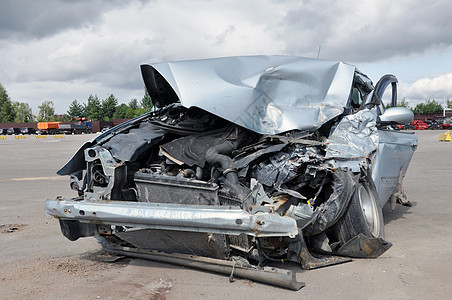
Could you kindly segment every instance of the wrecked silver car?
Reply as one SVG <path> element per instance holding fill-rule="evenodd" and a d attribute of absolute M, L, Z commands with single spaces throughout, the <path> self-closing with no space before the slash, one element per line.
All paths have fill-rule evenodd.
<path fill-rule="evenodd" d="M 115 127 L 83 145 L 67 164 L 58 171 L 58 175 L 70 175 L 70 187 L 80 195 L 72 199 L 46 200 L 46 214 L 58 218 L 64 235 L 73 242 L 81 237 L 96 236 L 108 252 L 158 260 L 234 275 L 293 289 L 303 287 L 291 271 L 265 267 L 273 261 L 289 261 L 299 263 L 305 270 L 346 261 L 351 257 L 378 257 L 392 245 L 384 239 L 382 207 L 390 198 L 394 202 L 403 195 L 401 183 L 417 144 L 417 138 L 413 133 L 398 131 L 394 125 L 410 122 L 413 118 L 412 111 L 397 106 L 397 79 L 392 75 L 386 75 L 374 86 L 370 79 L 353 66 L 342 62 L 285 56 L 250 56 L 147 64 L 141 66 L 143 80 L 155 106 L 153 111 Z M 383 95 L 391 97 L 388 104 L 383 102 Z"/>

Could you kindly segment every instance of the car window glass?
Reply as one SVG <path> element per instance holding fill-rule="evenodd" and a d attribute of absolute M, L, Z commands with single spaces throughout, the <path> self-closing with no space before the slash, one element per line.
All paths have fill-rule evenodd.
<path fill-rule="evenodd" d="M 352 91 L 351 100 L 351 106 L 353 109 L 353 111 L 358 111 L 362 103 L 362 98 L 361 93 L 357 87 L 354 87 Z"/>

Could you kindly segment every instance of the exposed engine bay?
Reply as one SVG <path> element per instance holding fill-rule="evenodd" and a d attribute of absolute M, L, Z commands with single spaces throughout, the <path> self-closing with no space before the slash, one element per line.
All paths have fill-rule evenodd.
<path fill-rule="evenodd" d="M 156 110 L 111 129 L 94 140 L 86 143 L 57 174 L 71 176 L 70 187 L 78 192 L 79 198 L 46 200 L 47 214 L 59 218 L 62 232 L 70 240 L 96 235 L 107 251 L 139 257 L 146 256 L 163 261 L 186 261 L 199 256 L 204 269 L 210 270 L 204 259 L 218 259 L 229 262 L 246 273 L 264 269 L 265 265 L 274 261 L 288 261 L 300 263 L 305 270 L 348 261 L 350 257 L 378 257 L 392 245 L 384 239 L 384 225 L 380 208 L 387 200 L 378 196 L 396 188 L 385 181 L 375 180 L 381 174 L 376 172 L 375 161 L 381 161 L 379 131 L 386 130 L 392 135 L 391 122 L 380 122 L 379 100 L 369 79 L 359 72 L 352 73 L 352 86 L 345 89 L 355 91 L 345 99 L 342 110 L 327 117 L 317 117 L 322 122 L 313 129 L 292 129 L 281 132 L 273 128 L 290 128 L 290 122 L 268 122 L 268 116 L 260 118 L 260 123 L 243 121 L 231 122 L 231 113 L 225 118 L 209 111 L 199 106 L 188 106 L 175 101 L 168 103 L 158 99 L 178 99 L 175 93 L 161 92 L 175 85 L 164 80 L 157 71 L 149 78 L 149 69 L 142 68 L 144 78 L 150 94 L 160 107 Z M 298 290 L 302 285 L 295 280 L 293 274 L 286 273 L 287 278 L 279 278 L 284 273 L 275 268 L 269 276 L 240 275 L 253 279 Z M 405 140 L 410 152 L 397 168 L 396 176 L 403 178 L 417 140 L 410 133 Z M 353 104 L 353 96 L 359 93 L 359 103 Z M 215 270 L 225 273 L 230 272 L 231 265 L 224 265 L 225 271 Z M 321 102 L 319 112 L 328 111 Z"/>

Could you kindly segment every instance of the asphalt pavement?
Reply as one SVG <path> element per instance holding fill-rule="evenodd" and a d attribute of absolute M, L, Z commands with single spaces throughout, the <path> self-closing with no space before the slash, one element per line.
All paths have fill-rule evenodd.
<path fill-rule="evenodd" d="M 76 196 L 69 188 L 69 178 L 56 175 L 57 171 L 84 142 L 96 135 L 74 135 L 55 138 L 51 136 L 40 140 L 30 135 L 23 139 L 16 139 L 11 136 L 0 140 L 0 299 L 241 299 L 268 299 L 272 298 L 293 299 L 305 298 L 318 299 L 449 299 L 451 294 L 452 258 L 452 205 L 451 200 L 452 142 L 438 142 L 441 131 L 418 131 L 419 145 L 404 181 L 405 192 L 413 205 L 409 207 L 398 205 L 394 211 L 390 211 L 389 206 L 384 207 L 386 239 L 393 243 L 392 248 L 376 259 L 357 259 L 347 263 L 304 272 L 297 265 L 289 264 L 285 267 L 298 271 L 297 279 L 306 283 L 305 287 L 296 292 L 240 279 L 230 284 L 227 276 L 138 259 L 122 259 L 112 262 L 115 258 L 101 254 L 101 247 L 94 238 L 84 238 L 74 242 L 67 241 L 60 232 L 58 221 L 44 216 L 44 201 L 60 195 L 67 197 Z"/>

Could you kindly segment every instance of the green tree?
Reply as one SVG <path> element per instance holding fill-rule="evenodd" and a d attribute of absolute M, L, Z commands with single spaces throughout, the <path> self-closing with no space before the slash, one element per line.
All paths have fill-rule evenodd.
<path fill-rule="evenodd" d="M 0 123 L 5 123 L 14 122 L 15 116 L 15 112 L 14 107 L 6 91 L 0 83 Z"/>
<path fill-rule="evenodd" d="M 138 108 L 134 110 L 133 114 L 133 118 L 140 116 L 147 112 L 148 111 L 142 108 Z"/>
<path fill-rule="evenodd" d="M 397 103 L 397 107 L 402 107 L 409 108 L 408 101 L 405 100 L 405 97 L 402 101 L 398 101 Z M 385 108 L 386 108 L 386 109 L 391 107 L 391 104 L 388 103 Z"/>
<path fill-rule="evenodd" d="M 134 115 L 135 110 L 130 107 L 129 106 L 126 112 L 125 117 L 125 118 L 129 119 L 134 118 L 135 113 Z"/>
<path fill-rule="evenodd" d="M 127 104 L 121 103 L 123 104 L 118 105 L 116 108 L 115 112 L 113 116 L 114 119 L 122 119 L 126 118 L 126 115 L 129 108 Z"/>
<path fill-rule="evenodd" d="M 418 114 L 427 114 L 440 113 L 444 110 L 443 109 L 442 105 L 434 100 L 429 100 L 425 103 L 420 103 L 415 106 L 413 110 L 412 108 L 413 113 Z"/>
<path fill-rule="evenodd" d="M 140 104 L 141 106 L 144 110 L 149 111 L 152 109 L 153 105 L 151 98 L 147 90 L 148 89 L 145 89 L 145 93 L 142 99 L 141 100 Z"/>
<path fill-rule="evenodd" d="M 138 102 L 137 99 L 135 99 L 135 98 L 131 100 L 128 105 L 132 110 L 135 110 L 139 108 Z"/>
<path fill-rule="evenodd" d="M 72 118 L 73 117 L 86 117 L 86 113 L 83 105 L 78 102 L 77 100 L 73 100 L 71 103 L 67 112 L 67 115 Z"/>
<path fill-rule="evenodd" d="M 112 93 L 108 98 L 103 100 L 101 106 L 102 106 L 103 116 L 103 120 L 108 121 L 110 121 L 113 117 L 116 110 L 117 104 L 118 106 L 118 102 L 117 97 L 116 99 Z"/>
<path fill-rule="evenodd" d="M 97 95 L 90 95 L 88 98 L 88 102 L 84 107 L 85 110 L 87 115 L 87 119 L 95 121 L 99 121 L 103 120 L 103 115 L 101 102 Z"/>
<path fill-rule="evenodd" d="M 129 107 L 126 113 L 126 118 L 134 118 L 143 114 L 147 111 L 143 108 L 139 106 L 137 99 L 133 99 L 129 102 L 128 107 Z"/>
<path fill-rule="evenodd" d="M 52 120 L 52 121 L 56 121 L 67 122 L 71 121 L 70 117 L 66 114 L 61 114 L 63 115 L 54 115 L 54 116 Z"/>
<path fill-rule="evenodd" d="M 48 101 L 44 101 L 40 106 L 37 107 L 39 108 L 38 119 L 39 122 L 46 121 L 53 121 L 55 118 L 55 113 L 54 104 L 52 101 L 46 100 Z"/>
<path fill-rule="evenodd" d="M 402 107 L 409 108 L 408 101 L 405 100 L 405 97 L 403 100 L 398 102 L 397 105 L 398 107 Z"/>
<path fill-rule="evenodd" d="M 32 122 L 34 121 L 34 117 L 32 113 L 32 109 L 29 107 L 28 103 L 20 102 L 15 102 L 13 103 L 15 112 L 15 117 L 14 122 L 19 123 L 25 123 Z"/>

